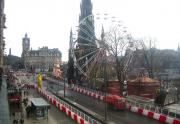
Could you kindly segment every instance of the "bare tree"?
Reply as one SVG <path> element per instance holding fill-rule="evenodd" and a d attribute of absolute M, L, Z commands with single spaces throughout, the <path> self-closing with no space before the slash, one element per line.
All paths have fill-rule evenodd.
<path fill-rule="evenodd" d="M 155 62 L 156 60 L 154 55 L 155 53 L 155 44 L 153 48 L 152 43 L 155 42 L 151 39 L 146 40 L 142 39 L 140 40 L 139 40 L 136 42 L 138 45 L 141 51 L 142 52 L 141 57 L 143 61 L 142 61 L 143 63 L 142 64 L 143 66 L 141 67 L 143 67 L 147 70 L 148 74 L 148 75 L 150 78 L 154 78 L 154 72 Z M 149 44 L 149 46 L 148 46 L 144 43 L 148 42 Z"/>
<path fill-rule="evenodd" d="M 120 86 L 120 95 L 123 95 L 123 91 L 124 81 L 126 77 L 126 73 L 127 69 L 132 57 L 133 44 L 131 35 L 127 33 L 127 32 L 124 28 L 120 26 L 115 26 L 117 27 L 111 27 L 109 31 L 106 33 L 105 34 L 105 38 L 104 38 L 107 49 L 109 55 L 108 56 L 114 57 L 114 64 L 113 64 L 116 71 L 117 79 L 119 80 Z"/>

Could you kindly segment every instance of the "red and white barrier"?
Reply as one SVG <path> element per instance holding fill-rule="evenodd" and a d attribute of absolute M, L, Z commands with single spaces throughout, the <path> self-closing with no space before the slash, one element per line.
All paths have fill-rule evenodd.
<path fill-rule="evenodd" d="M 158 120 L 163 123 L 174 124 L 180 124 L 180 120 L 169 117 L 164 115 L 149 111 L 144 109 L 131 106 L 126 105 L 128 106 L 127 107 L 130 111 L 141 114 L 142 115 L 146 116 L 150 118 Z M 83 88 L 77 87 L 76 88 L 75 86 L 74 91 L 87 95 L 96 99 L 102 100 L 102 101 L 104 100 L 104 96 L 98 94 L 91 91 L 89 91 Z"/>
<path fill-rule="evenodd" d="M 102 100 L 104 100 L 104 96 L 97 93 L 95 93 L 91 91 L 87 90 L 83 88 L 78 87 L 74 87 L 74 91 L 79 92 L 77 93 L 81 93 L 94 98 L 97 99 L 104 101 Z"/>
<path fill-rule="evenodd" d="M 33 88 L 31 89 L 36 89 L 38 92 L 40 94 L 44 97 L 52 104 L 58 108 L 60 110 L 73 119 L 76 123 L 81 124 L 88 124 L 88 122 L 84 119 L 73 112 L 71 111 L 67 108 L 54 98 L 50 95 L 46 93 L 48 92 L 44 91 L 46 90 L 40 89 L 35 85 L 33 84 L 26 84 L 26 86 L 28 89 Z M 21 74 L 24 76 L 26 75 Z M 19 76 L 19 74 L 16 75 Z"/>
<path fill-rule="evenodd" d="M 126 105 L 129 110 L 136 113 L 146 116 L 149 118 L 151 118 L 159 121 L 163 123 L 172 124 L 180 124 L 180 120 L 169 117 L 165 115 L 160 114 L 150 111 L 144 109 L 129 105 Z M 49 95 L 47 93 L 45 90 L 40 90 L 37 88 L 37 86 L 32 85 L 29 87 L 33 88 L 38 89 L 38 92 L 43 96 L 55 106 L 60 110 L 73 119 L 76 123 L 81 124 L 88 124 L 88 122 L 86 121 L 81 117 L 74 113 L 64 106 L 57 101 L 56 99 Z M 78 87 L 74 87 L 74 91 L 87 95 L 96 99 L 102 100 L 102 101 L 104 100 L 104 96 L 93 92 L 85 89 L 83 88 Z"/>
<path fill-rule="evenodd" d="M 149 118 L 155 119 L 163 123 L 172 124 L 180 124 L 180 120 L 169 117 L 164 115 L 160 114 L 150 111 L 140 108 L 129 105 L 127 105 L 127 107 L 130 111 L 143 115 L 148 117 Z"/>
<path fill-rule="evenodd" d="M 61 111 L 65 113 L 66 113 L 66 115 L 72 118 L 76 123 L 81 124 L 88 124 L 88 122 L 84 119 L 73 112 L 71 111 L 67 108 L 54 98 L 52 96 L 48 95 L 46 91 L 45 90 L 37 89 L 38 92 L 43 96 L 52 104 L 55 106 Z"/>

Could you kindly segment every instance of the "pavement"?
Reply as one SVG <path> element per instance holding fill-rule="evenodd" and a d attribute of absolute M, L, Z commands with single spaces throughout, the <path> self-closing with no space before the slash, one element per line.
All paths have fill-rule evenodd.
<path fill-rule="evenodd" d="M 22 105 L 22 113 L 18 114 L 16 112 L 15 118 L 17 119 L 19 119 L 23 116 L 20 115 L 23 115 L 24 120 L 24 124 L 74 124 L 74 121 L 70 119 L 70 118 L 60 111 L 55 107 L 52 105 L 51 104 L 50 109 L 48 113 L 48 119 L 41 119 L 39 120 L 34 117 L 29 117 L 27 118 L 26 114 L 25 107 L 26 106 Z M 23 92 L 22 94 L 22 98 L 26 98 L 25 97 L 29 99 L 32 98 L 39 98 L 41 97 L 42 99 L 42 96 L 39 95 L 36 90 L 32 89 L 28 90 L 28 95 L 24 96 Z M 13 122 L 14 118 L 15 117 L 11 116 L 11 123 Z M 27 103 L 30 104 L 30 101 Z"/>
<path fill-rule="evenodd" d="M 0 91 L 0 124 L 13 124 L 13 120 L 15 119 L 18 120 L 22 118 L 24 119 L 24 124 L 75 124 L 75 122 L 74 121 L 59 110 L 53 105 L 50 104 L 50 109 L 48 113 L 48 119 L 41 119 L 39 120 L 34 117 L 31 117 L 27 118 L 24 104 L 21 104 L 20 108 L 18 109 L 16 105 L 14 106 L 9 106 L 7 96 L 7 87 L 5 79 L 3 79 L 2 87 Z M 30 99 L 31 98 L 38 98 L 43 96 L 39 95 L 37 91 L 33 89 L 29 89 L 31 90 L 28 90 L 28 94 L 24 95 L 24 93 L 22 93 L 22 99 L 26 97 L 26 98 Z M 14 117 L 12 113 L 15 113 L 15 115 Z M 24 77 L 25 79 L 28 77 Z M 19 80 L 18 80 L 18 81 L 22 82 Z M 30 105 L 30 102 L 29 103 Z"/>
<path fill-rule="evenodd" d="M 74 124 L 73 120 L 60 111 L 53 105 L 51 103 L 51 105 L 50 109 L 48 113 L 49 113 L 48 115 L 48 119 L 36 120 L 38 119 L 32 118 L 25 118 L 25 124 L 31 124 L 35 123 L 40 124 Z M 32 89 L 29 91 L 30 97 L 36 97 L 34 98 L 42 97 L 42 96 L 38 94 L 36 90 Z M 24 115 L 26 114 L 24 109 Z"/>
<path fill-rule="evenodd" d="M 9 108 L 7 96 L 7 88 L 5 87 L 7 87 L 5 79 L 3 79 L 3 80 L 0 92 L 0 124 L 10 124 L 10 119 Z"/>

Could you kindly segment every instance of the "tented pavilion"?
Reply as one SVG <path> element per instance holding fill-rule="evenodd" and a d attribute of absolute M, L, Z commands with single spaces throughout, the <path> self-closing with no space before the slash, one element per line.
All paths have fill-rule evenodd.
<path fill-rule="evenodd" d="M 146 76 L 140 76 L 142 77 L 138 77 L 135 79 L 127 81 L 127 89 L 128 95 L 134 95 L 150 98 L 154 98 L 155 96 L 156 90 L 160 88 L 160 81 L 153 79 L 150 78 Z"/>

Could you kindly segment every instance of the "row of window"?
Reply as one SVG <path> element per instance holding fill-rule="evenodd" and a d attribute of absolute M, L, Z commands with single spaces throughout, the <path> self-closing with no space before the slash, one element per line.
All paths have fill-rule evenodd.
<path fill-rule="evenodd" d="M 43 56 L 48 57 L 52 56 L 59 57 L 61 56 L 58 54 L 52 54 L 48 53 L 50 54 L 46 54 L 42 53 L 44 54 L 35 53 L 31 54 L 32 53 L 26 53 L 25 56 L 31 56 L 29 57 L 33 56 L 31 57 L 36 56 L 42 57 L 41 56 L 45 57 Z"/>

